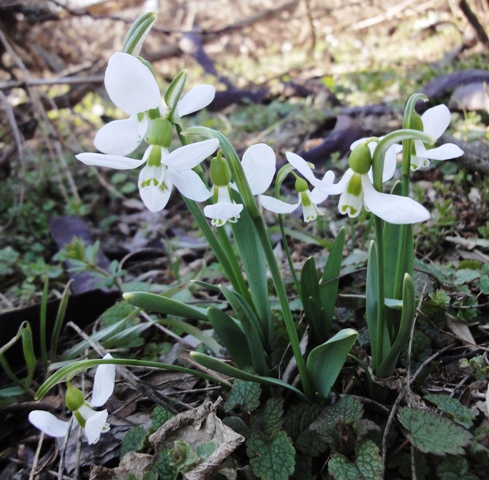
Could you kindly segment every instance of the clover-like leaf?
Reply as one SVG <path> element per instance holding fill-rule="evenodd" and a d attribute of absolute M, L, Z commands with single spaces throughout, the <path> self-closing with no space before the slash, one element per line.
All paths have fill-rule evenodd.
<path fill-rule="evenodd" d="M 294 470 L 295 464 L 295 450 L 291 440 L 284 431 L 279 431 L 270 436 L 260 434 L 251 437 L 248 443 L 247 451 L 253 471 L 258 477 L 264 480 L 288 480 Z"/>
<path fill-rule="evenodd" d="M 437 408 L 454 420 L 457 423 L 466 428 L 471 428 L 476 417 L 474 412 L 460 403 L 457 399 L 445 395 L 437 394 L 431 394 L 424 396 L 424 399 L 437 406 Z"/>
<path fill-rule="evenodd" d="M 240 406 L 244 411 L 251 412 L 255 410 L 259 407 L 260 403 L 261 388 L 258 383 L 239 379 L 236 379 L 228 398 L 224 406 L 226 411 L 230 411 L 237 406 Z"/>
<path fill-rule="evenodd" d="M 369 480 L 383 480 L 383 465 L 379 450 L 376 444 L 369 440 L 360 442 L 356 450 L 356 457 L 355 462 L 350 462 L 344 455 L 337 453 L 333 454 L 328 465 L 328 472 L 336 480 L 358 480 L 362 479 Z"/>
<path fill-rule="evenodd" d="M 400 413 L 399 418 L 400 422 L 407 430 L 407 437 L 416 448 L 425 453 L 431 453 L 443 456 L 447 454 L 458 455 L 464 454 L 464 447 L 468 446 L 473 437 L 471 433 L 451 420 L 441 416 L 429 410 L 417 410 L 409 408 L 403 408 Z"/>

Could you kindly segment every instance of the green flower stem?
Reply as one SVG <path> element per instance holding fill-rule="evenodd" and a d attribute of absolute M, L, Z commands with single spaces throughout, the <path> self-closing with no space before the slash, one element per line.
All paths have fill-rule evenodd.
<path fill-rule="evenodd" d="M 201 135 L 206 137 L 217 138 L 219 141 L 224 155 L 228 160 L 237 186 L 245 207 L 248 211 L 251 218 L 254 224 L 265 254 L 272 278 L 273 283 L 281 306 L 285 324 L 291 346 L 297 365 L 304 392 L 309 399 L 313 400 L 313 395 L 309 378 L 305 362 L 300 347 L 300 343 L 290 307 L 289 301 L 286 291 L 267 231 L 259 210 L 252 193 L 243 170 L 241 163 L 234 149 L 226 137 L 219 132 L 205 127 L 192 127 L 185 131 L 185 135 Z"/>
<path fill-rule="evenodd" d="M 41 385 L 36 393 L 35 398 L 37 401 L 41 400 L 52 387 L 59 383 L 71 380 L 76 375 L 92 367 L 100 365 L 119 365 L 128 367 L 133 366 L 149 368 L 160 369 L 185 373 L 202 378 L 212 383 L 216 383 L 225 389 L 230 389 L 230 384 L 212 376 L 204 373 L 200 371 L 184 367 L 156 362 L 142 360 L 128 359 L 113 359 L 99 359 L 85 360 L 72 363 L 61 368 L 52 375 Z"/>

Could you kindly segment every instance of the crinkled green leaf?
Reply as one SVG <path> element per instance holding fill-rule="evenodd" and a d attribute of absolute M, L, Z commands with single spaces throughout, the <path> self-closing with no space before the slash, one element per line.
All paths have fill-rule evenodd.
<path fill-rule="evenodd" d="M 287 433 L 292 439 L 297 450 L 313 457 L 318 455 L 327 449 L 327 444 L 318 433 L 309 428 L 313 421 L 317 419 L 323 409 L 318 405 L 314 405 L 307 403 L 296 403 L 287 410 L 284 420 L 284 428 Z"/>
<path fill-rule="evenodd" d="M 439 410 L 440 410 L 451 418 L 457 423 L 466 428 L 471 428 L 476 417 L 474 412 L 460 403 L 457 399 L 445 395 L 437 394 L 429 394 L 423 397 L 424 399 L 437 406 Z"/>
<path fill-rule="evenodd" d="M 132 451 L 136 452 L 142 450 L 144 447 L 148 433 L 143 427 L 139 426 L 135 426 L 128 430 L 126 434 L 123 439 L 120 450 L 120 458 L 123 458 L 127 453 Z"/>
<path fill-rule="evenodd" d="M 272 433 L 281 429 L 283 423 L 284 405 L 284 399 L 281 397 L 273 397 L 268 399 L 264 406 L 258 411 L 254 419 L 255 423 L 255 426 L 259 426 L 260 431 L 267 435 L 271 435 Z"/>
<path fill-rule="evenodd" d="M 178 475 L 178 468 L 174 464 L 172 457 L 170 455 L 169 450 L 166 449 L 161 451 L 156 459 L 153 463 L 151 467 L 151 471 L 157 473 L 159 479 L 171 480 L 175 480 Z"/>
<path fill-rule="evenodd" d="M 173 414 L 160 405 L 156 405 L 153 411 L 151 416 L 153 429 L 156 430 L 158 429 L 171 418 L 173 417 Z"/>
<path fill-rule="evenodd" d="M 425 453 L 432 453 L 438 455 L 444 455 L 448 454 L 457 455 L 464 455 L 464 447 L 468 446 L 473 437 L 471 433 L 451 420 L 441 416 L 429 410 L 419 410 L 408 408 L 403 408 L 400 413 L 399 418 L 401 423 L 407 430 L 406 436 L 416 448 Z"/>
<path fill-rule="evenodd" d="M 206 460 L 216 449 L 219 445 L 216 439 L 206 442 L 200 443 L 200 444 L 196 446 L 196 452 L 198 456 L 199 456 L 201 460 Z"/>
<path fill-rule="evenodd" d="M 480 273 L 478 271 L 471 269 L 460 269 L 455 273 L 455 277 L 452 284 L 457 285 L 467 284 L 469 283 L 480 277 Z"/>
<path fill-rule="evenodd" d="M 251 412 L 255 410 L 259 407 L 260 403 L 261 387 L 258 383 L 239 379 L 236 379 L 227 400 L 224 405 L 226 411 L 230 411 L 237 406 L 240 406 L 244 411 Z"/>
<path fill-rule="evenodd" d="M 137 313 L 137 309 L 132 305 L 124 301 L 120 301 L 122 302 L 118 302 L 106 310 L 102 315 L 100 320 L 102 327 L 106 327 L 114 325 L 122 319 L 133 317 Z"/>
<path fill-rule="evenodd" d="M 251 436 L 251 431 L 247 424 L 245 423 L 243 419 L 237 416 L 232 416 L 228 415 L 223 418 L 223 423 L 229 427 L 237 433 L 247 439 Z"/>
<path fill-rule="evenodd" d="M 288 480 L 294 470 L 295 464 L 295 450 L 290 439 L 284 431 L 279 431 L 269 437 L 263 434 L 252 436 L 248 442 L 247 451 L 253 471 L 261 480 Z"/>
<path fill-rule="evenodd" d="M 328 472 L 336 480 L 384 480 L 382 458 L 379 452 L 379 449 L 375 443 L 369 440 L 361 441 L 356 449 L 356 457 L 354 462 L 350 462 L 346 457 L 338 453 L 333 454 L 328 464 Z"/>
<path fill-rule="evenodd" d="M 460 456 L 451 456 L 443 459 L 443 461 L 438 465 L 436 470 L 438 479 L 441 480 L 476 480 L 480 478 L 468 472 L 469 465 L 466 459 Z"/>

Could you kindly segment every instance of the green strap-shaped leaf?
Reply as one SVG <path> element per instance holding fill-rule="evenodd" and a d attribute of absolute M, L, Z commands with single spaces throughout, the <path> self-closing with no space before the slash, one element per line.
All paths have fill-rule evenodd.
<path fill-rule="evenodd" d="M 322 318 L 321 311 L 321 300 L 319 284 L 319 280 L 314 257 L 309 257 L 304 264 L 301 273 L 300 282 L 301 286 L 300 295 L 306 319 L 311 325 L 313 330 L 313 341 L 315 345 L 323 342 L 325 335 L 324 327 L 321 322 Z"/>
<path fill-rule="evenodd" d="M 392 375 L 396 365 L 400 352 L 408 343 L 415 315 L 416 308 L 415 301 L 416 300 L 415 295 L 414 283 L 410 275 L 406 273 L 404 277 L 403 290 L 403 304 L 401 320 L 397 336 L 393 344 L 379 368 L 377 374 L 379 377 L 384 378 Z"/>
<path fill-rule="evenodd" d="M 283 388 L 293 391 L 296 394 L 304 401 L 308 401 L 306 396 L 299 390 L 295 387 L 279 379 L 271 377 L 252 374 L 238 369 L 213 357 L 197 352 L 190 352 L 191 357 L 200 364 L 215 371 L 231 377 L 243 380 L 255 382 L 266 385 Z"/>
<path fill-rule="evenodd" d="M 307 359 L 306 366 L 314 389 L 321 397 L 326 398 L 329 394 L 339 374 L 343 367 L 351 348 L 358 337 L 358 331 L 351 329 L 343 329 L 328 341 L 312 350 Z"/>
<path fill-rule="evenodd" d="M 378 310 L 377 297 L 378 282 L 377 259 L 377 251 L 375 243 L 372 241 L 369 246 L 368 255 L 366 286 L 366 319 L 370 342 L 372 360 L 374 371 L 374 373 L 382 361 L 382 352 L 378 350 L 382 346 L 378 346 L 377 337 L 377 314 Z"/>
<path fill-rule="evenodd" d="M 321 306 L 324 311 L 325 321 L 324 329 L 325 335 L 329 334 L 333 321 L 334 309 L 336 304 L 343 251 L 346 237 L 346 229 L 342 226 L 332 245 L 330 251 L 323 273 L 320 284 Z"/>
<path fill-rule="evenodd" d="M 261 375 L 268 373 L 268 363 L 265 352 L 265 336 L 261 328 L 260 322 L 253 310 L 240 294 L 221 285 L 221 290 L 233 309 L 244 330 L 251 357 L 253 367 L 256 372 Z"/>
<path fill-rule="evenodd" d="M 235 320 L 225 313 L 214 307 L 210 307 L 207 311 L 208 318 L 217 335 L 229 353 L 235 364 L 240 368 L 252 364 L 252 358 L 246 337 L 240 325 Z"/>
<path fill-rule="evenodd" d="M 70 280 L 66 287 L 64 291 L 59 305 L 51 339 L 51 348 L 50 357 L 51 363 L 55 360 L 58 343 L 60 334 L 64 321 L 68 304 L 70 291 L 70 286 L 73 280 Z"/>
<path fill-rule="evenodd" d="M 146 292 L 129 292 L 122 295 L 131 304 L 144 309 L 168 315 L 173 315 L 185 318 L 206 321 L 208 320 L 205 309 L 190 306 L 170 298 L 155 294 Z"/>

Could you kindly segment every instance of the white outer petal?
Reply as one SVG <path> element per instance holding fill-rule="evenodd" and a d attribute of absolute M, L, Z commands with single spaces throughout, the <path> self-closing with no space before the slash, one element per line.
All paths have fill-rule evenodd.
<path fill-rule="evenodd" d="M 202 84 L 191 89 L 179 102 L 177 108 L 178 115 L 181 117 L 198 111 L 208 106 L 215 98 L 215 89 L 213 85 Z"/>
<path fill-rule="evenodd" d="M 139 146 L 143 138 L 139 131 L 139 123 L 135 115 L 129 118 L 122 120 L 115 120 L 103 126 L 97 133 L 94 140 L 95 147 L 102 153 L 123 156 L 129 155 Z"/>
<path fill-rule="evenodd" d="M 312 170 L 304 159 L 298 155 L 292 152 L 286 152 L 286 157 L 290 164 L 305 178 L 310 182 L 313 186 L 318 187 L 321 182 L 320 180 L 316 178 Z"/>
<path fill-rule="evenodd" d="M 51 436 L 56 437 L 64 437 L 68 432 L 69 426 L 69 422 L 67 422 L 60 420 L 49 412 L 39 410 L 35 410 L 30 412 L 28 417 L 31 424 L 45 433 Z"/>
<path fill-rule="evenodd" d="M 185 170 L 191 169 L 199 164 L 206 158 L 214 152 L 215 152 L 219 145 L 219 141 L 216 139 L 211 139 L 199 142 L 179 147 L 161 159 L 162 163 L 174 169 Z"/>
<path fill-rule="evenodd" d="M 267 195 L 262 195 L 260 198 L 260 204 L 266 209 L 279 214 L 291 213 L 298 208 L 300 204 L 300 200 L 295 204 L 290 204 L 283 201 Z"/>
<path fill-rule="evenodd" d="M 354 174 L 354 172 L 350 167 L 345 173 L 339 182 L 335 184 L 332 184 L 328 189 L 328 194 L 334 195 L 341 194 L 345 191 L 349 182 L 351 178 Z"/>
<path fill-rule="evenodd" d="M 423 125 L 423 132 L 437 139 L 444 133 L 448 126 L 451 118 L 449 109 L 444 105 L 438 105 L 427 110 L 421 117 Z"/>
<path fill-rule="evenodd" d="M 417 156 L 434 160 L 446 160 L 456 158 L 461 156 L 465 153 L 456 145 L 451 143 L 447 143 L 440 146 L 436 148 L 431 149 L 427 149 L 422 152 L 417 152 Z"/>
<path fill-rule="evenodd" d="M 86 420 L 86 424 L 84 430 L 89 444 L 97 443 L 100 438 L 102 431 L 108 431 L 107 424 L 108 412 L 107 410 L 103 410 L 92 415 Z"/>
<path fill-rule="evenodd" d="M 251 190 L 252 194 L 256 195 L 264 193 L 271 186 L 276 169 L 276 157 L 272 148 L 266 144 L 262 143 L 253 145 L 246 150 L 243 156 L 241 163 Z"/>
<path fill-rule="evenodd" d="M 208 189 L 197 173 L 192 170 L 180 170 L 170 169 L 169 172 L 172 178 L 174 186 L 179 190 L 181 194 L 190 199 L 198 202 L 202 202 L 208 199 L 212 194 Z"/>
<path fill-rule="evenodd" d="M 109 60 L 108 65 L 105 75 L 105 86 L 112 101 L 119 109 L 130 115 L 144 112 L 159 107 L 161 101 L 159 88 L 156 80 L 151 71 L 142 62 L 132 55 L 120 52 L 115 52 Z"/>
<path fill-rule="evenodd" d="M 115 365 L 99 365 L 97 368 L 94 381 L 92 397 L 90 404 L 95 407 L 98 407 L 104 405 L 113 392 L 115 384 Z M 106 359 L 110 359 L 114 358 L 109 354 L 107 354 L 102 358 Z"/>
<path fill-rule="evenodd" d="M 388 194 L 377 192 L 366 176 L 362 176 L 362 186 L 364 194 L 364 202 L 367 209 L 383 220 L 392 224 L 409 224 L 421 222 L 430 218 L 430 214 L 427 209 L 417 202 L 408 197 Z"/>
<path fill-rule="evenodd" d="M 82 153 L 76 155 L 76 158 L 83 163 L 87 165 L 94 166 L 123 170 L 127 170 L 137 168 L 145 162 L 145 159 L 139 160 L 117 155 L 109 155 L 97 153 Z"/>
<path fill-rule="evenodd" d="M 384 158 L 384 166 L 383 170 L 382 181 L 385 182 L 391 179 L 394 175 L 396 170 L 397 164 L 397 156 L 398 148 L 403 149 L 398 145 L 392 145 L 387 151 Z"/>

